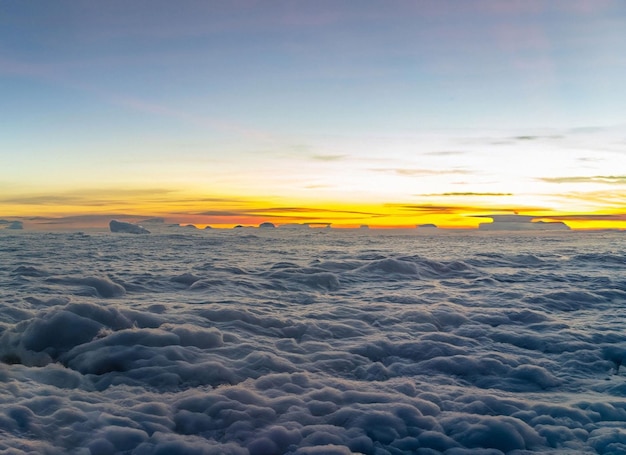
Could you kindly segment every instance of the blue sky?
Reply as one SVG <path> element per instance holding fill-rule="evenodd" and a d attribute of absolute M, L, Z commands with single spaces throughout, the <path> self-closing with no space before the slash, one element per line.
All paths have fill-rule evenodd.
<path fill-rule="evenodd" d="M 620 157 L 614 150 L 623 140 L 626 107 L 626 3 L 619 1 L 321 1 L 232 1 L 106 1 L 9 1 L 0 2 L 0 93 L 4 105 L 0 113 L 0 152 L 6 165 L 0 172 L 0 187 L 14 196 L 85 189 L 166 187 L 174 191 L 251 194 L 273 197 L 292 191 L 294 183 L 284 176 L 291 174 L 298 181 L 315 174 L 296 193 L 306 200 L 345 197 L 356 201 L 372 197 L 367 170 L 423 166 L 432 171 L 477 171 L 506 154 L 505 162 L 515 162 L 521 153 L 540 156 L 547 150 L 568 168 L 568 175 L 594 177 L 615 169 Z M 593 136 L 599 147 L 576 159 L 598 156 L 602 164 L 588 169 L 578 161 L 567 161 L 574 153 L 569 131 L 590 127 L 608 129 L 610 134 Z M 392 202 L 434 192 L 425 187 L 384 181 L 381 194 Z M 505 138 L 522 136 L 566 138 L 565 145 L 535 140 L 532 148 L 492 146 Z M 439 180 L 438 192 L 489 192 L 485 187 L 457 189 L 458 179 Z M 463 152 L 432 164 L 433 153 L 450 150 Z M 520 193 L 523 178 L 509 191 L 496 184 L 491 192 Z M 560 176 L 553 173 L 525 175 L 530 180 Z M 544 201 L 545 209 L 564 209 Z M 324 192 L 310 191 L 316 188 L 331 188 Z"/>

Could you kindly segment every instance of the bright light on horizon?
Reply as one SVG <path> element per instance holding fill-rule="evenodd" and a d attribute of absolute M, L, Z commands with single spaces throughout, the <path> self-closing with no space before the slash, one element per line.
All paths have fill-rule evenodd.
<path fill-rule="evenodd" d="M 626 5 L 611 0 L 589 7 L 566 1 L 509 4 L 488 0 L 469 8 L 454 1 L 387 4 L 339 2 L 328 5 L 300 3 L 285 11 L 280 5 L 251 2 L 224 5 L 191 0 L 180 6 L 142 4 L 133 9 L 117 0 L 88 9 L 66 0 L 50 5 L 39 0 L 32 4 L 12 2 L 1 5 L 5 26 L 0 31 L 3 47 L 0 53 L 0 219 L 37 217 L 162 216 L 184 222 L 230 226 L 250 221 L 331 222 L 335 225 L 407 226 L 432 223 L 446 227 L 477 227 L 473 214 L 519 211 L 547 216 L 591 215 L 570 220 L 572 228 L 622 228 L 626 204 L 626 176 L 624 172 L 626 49 Z"/>

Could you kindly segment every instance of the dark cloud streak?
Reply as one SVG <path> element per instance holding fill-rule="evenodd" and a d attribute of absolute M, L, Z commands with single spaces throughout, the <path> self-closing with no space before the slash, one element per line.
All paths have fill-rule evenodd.
<path fill-rule="evenodd" d="M 216 211 L 205 211 L 197 213 L 193 213 L 194 215 L 207 216 L 243 217 L 263 217 L 286 218 L 294 218 L 293 213 L 301 214 L 305 213 L 318 214 L 330 214 L 359 215 L 377 217 L 386 215 L 380 213 L 345 210 L 328 209 L 320 208 L 294 207 L 270 207 L 266 208 L 251 208 L 238 210 Z M 298 217 L 303 219 L 307 219 L 311 217 Z"/>

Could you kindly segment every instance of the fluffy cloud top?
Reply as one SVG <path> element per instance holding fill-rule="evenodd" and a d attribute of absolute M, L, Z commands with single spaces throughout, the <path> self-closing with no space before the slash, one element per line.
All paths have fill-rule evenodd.
<path fill-rule="evenodd" d="M 244 236 L 234 231 L 143 236 L 28 234 L 6 238 L 0 276 L 9 286 L 1 287 L 0 338 L 0 450 L 8 453 L 175 454 L 438 454 L 591 453 L 614 454 L 626 451 L 626 404 L 620 367 L 626 358 L 626 339 L 618 317 L 626 299 L 624 251 L 606 248 L 605 238 L 552 234 L 529 244 L 527 236 L 508 237 L 506 243 L 466 234 L 429 238 L 388 234 L 355 238 L 343 232 L 305 230 L 284 234 L 272 229 Z"/>

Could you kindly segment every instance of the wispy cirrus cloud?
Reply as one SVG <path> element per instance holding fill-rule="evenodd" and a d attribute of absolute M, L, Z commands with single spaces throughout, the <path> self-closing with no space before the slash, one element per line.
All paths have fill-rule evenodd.
<path fill-rule="evenodd" d="M 339 161 L 344 159 L 348 157 L 348 155 L 342 154 L 316 154 L 311 156 L 312 159 L 318 161 Z"/>
<path fill-rule="evenodd" d="M 463 155 L 469 153 L 469 152 L 464 151 L 444 150 L 442 151 L 434 151 L 423 153 L 423 155 L 428 156 L 456 156 Z"/>
<path fill-rule="evenodd" d="M 259 207 L 230 208 L 226 207 L 222 210 L 212 210 L 197 212 L 180 212 L 173 214 L 170 219 L 185 222 L 190 222 L 198 224 L 232 225 L 236 224 L 255 225 L 270 220 L 280 224 L 289 223 L 303 223 L 307 224 L 345 222 L 352 224 L 362 222 L 359 220 L 379 219 L 389 215 L 387 214 L 364 211 L 347 210 L 327 208 L 297 207 L 291 206 L 287 207 Z"/>
<path fill-rule="evenodd" d="M 272 207 L 268 208 L 258 209 L 264 212 L 304 212 L 315 213 L 319 212 L 328 213 L 343 213 L 347 214 L 368 215 L 381 215 L 377 213 L 361 211 L 320 208 L 293 207 Z"/>
<path fill-rule="evenodd" d="M 416 213 L 424 215 L 452 215 L 476 213 L 492 213 L 496 212 L 513 213 L 516 211 L 545 211 L 546 207 L 532 207 L 506 206 L 491 206 L 487 205 L 483 206 L 459 205 L 445 205 L 423 204 L 387 204 L 384 206 L 403 211 Z"/>
<path fill-rule="evenodd" d="M 616 209 L 618 210 L 626 206 L 626 192 L 622 191 L 608 190 L 583 192 L 579 191 L 563 193 L 558 196 L 561 199 L 565 200 L 570 205 L 572 200 L 577 206 L 586 205 L 599 208 L 604 207 L 611 210 Z"/>
<path fill-rule="evenodd" d="M 121 107 L 134 112 L 167 118 L 201 128 L 207 128 L 222 132 L 260 141 L 272 141 L 277 140 L 275 133 L 223 117 L 208 116 L 153 100 L 143 99 L 133 95 L 111 91 L 76 78 L 73 74 L 73 64 L 64 63 L 40 64 L 0 57 L 0 74 L 6 74 L 10 76 L 22 76 L 51 83 L 87 94 L 107 104 Z"/>
<path fill-rule="evenodd" d="M 466 169 L 447 169 L 443 170 L 439 169 L 427 169 L 405 168 L 372 168 L 371 171 L 376 172 L 393 174 L 405 176 L 427 176 L 450 175 L 463 175 L 472 174 L 473 172 Z"/>
<path fill-rule="evenodd" d="M 331 188 L 331 185 L 325 184 L 310 184 L 312 185 L 307 185 L 303 187 L 306 189 L 320 189 Z"/>
<path fill-rule="evenodd" d="M 92 189 L 79 189 L 71 191 L 58 193 L 47 193 L 45 194 L 39 193 L 24 195 L 16 195 L 4 197 L 0 197 L 0 203 L 10 205 L 37 205 L 41 206 L 56 205 L 91 206 L 105 205 L 111 203 L 128 203 L 134 200 L 169 200 L 172 194 L 176 194 L 176 190 L 161 188 L 132 189 L 114 188 Z"/>
<path fill-rule="evenodd" d="M 433 193 L 419 194 L 416 196 L 431 197 L 492 197 L 509 196 L 513 196 L 513 193 L 487 192 L 447 192 L 443 193 Z"/>
<path fill-rule="evenodd" d="M 549 219 L 562 220 L 570 220 L 593 221 L 626 221 L 626 213 L 621 213 L 617 214 L 578 214 L 562 215 L 550 216 Z"/>
<path fill-rule="evenodd" d="M 149 114 L 168 118 L 199 127 L 212 129 L 226 133 L 230 133 L 260 141 L 272 141 L 277 139 L 276 135 L 267 131 L 224 118 L 200 115 L 194 112 L 155 102 L 144 100 L 133 96 L 107 93 L 98 90 L 98 93 L 106 102 L 123 107 L 145 114 Z"/>
<path fill-rule="evenodd" d="M 184 214 L 191 210 L 209 206 L 216 210 L 245 209 L 263 202 L 233 197 L 204 197 L 164 188 L 154 188 L 150 189 L 84 189 L 61 193 L 14 195 L 6 197 L 0 197 L 0 208 L 7 213 L 21 214 L 25 217 L 38 214 L 55 218 L 70 216 L 71 213 L 81 213 L 90 212 L 95 215 L 104 217 L 121 216 L 125 213 L 134 213 L 131 217 L 162 214 L 176 215 L 180 212 Z"/>
<path fill-rule="evenodd" d="M 219 210 L 206 211 L 195 213 L 195 215 L 210 216 L 215 216 L 238 217 L 244 216 L 263 217 L 292 218 L 301 214 L 309 214 L 306 218 L 310 218 L 311 214 L 331 214 L 334 216 L 338 214 L 348 215 L 376 217 L 385 215 L 380 213 L 372 212 L 348 210 L 329 209 L 323 208 L 297 207 L 263 207 L 261 208 L 253 208 L 233 210 L 217 211 Z"/>
<path fill-rule="evenodd" d="M 599 175 L 595 176 L 577 176 L 555 177 L 542 177 L 537 180 L 543 181 L 549 183 L 593 183 L 614 184 L 619 185 L 626 184 L 626 175 Z"/>

